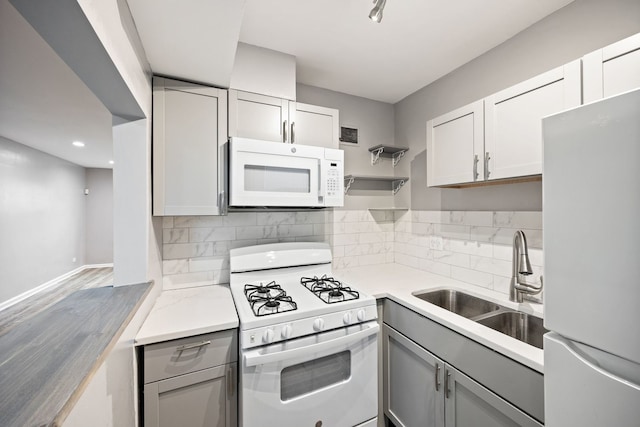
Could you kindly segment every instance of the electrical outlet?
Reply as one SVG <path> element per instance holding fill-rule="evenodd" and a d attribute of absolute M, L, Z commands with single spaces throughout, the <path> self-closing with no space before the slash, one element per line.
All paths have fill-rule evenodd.
<path fill-rule="evenodd" d="M 437 250 L 443 250 L 443 238 L 440 236 L 430 236 L 429 241 L 429 245 L 430 249 Z"/>
<path fill-rule="evenodd" d="M 73 257 L 72 259 L 72 263 L 75 263 L 76 261 L 76 257 Z"/>

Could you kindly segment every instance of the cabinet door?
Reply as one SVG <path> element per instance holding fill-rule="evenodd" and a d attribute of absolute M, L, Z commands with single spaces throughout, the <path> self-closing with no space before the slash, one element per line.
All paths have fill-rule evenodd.
<path fill-rule="evenodd" d="M 169 79 L 155 77 L 154 81 L 153 94 L 153 207 L 154 215 L 219 215 L 224 213 L 224 198 L 225 178 L 224 163 L 227 134 L 226 122 L 227 110 L 227 91 Z"/>
<path fill-rule="evenodd" d="M 337 149 L 339 145 L 339 110 L 301 103 L 291 103 L 290 105 L 291 135 L 291 142 L 299 144 L 318 146 Z M 294 104 L 296 108 L 291 108 Z"/>
<path fill-rule="evenodd" d="M 439 427 L 444 425 L 444 399 L 442 391 L 442 382 L 444 367 L 443 362 L 403 335 L 384 324 L 383 333 L 383 375 L 384 391 L 383 402 L 385 415 L 393 422 L 396 427 Z"/>
<path fill-rule="evenodd" d="M 483 181 L 483 162 L 481 156 L 483 155 L 484 139 L 483 101 L 478 101 L 427 122 L 427 183 L 428 187 Z"/>
<path fill-rule="evenodd" d="M 444 375 L 445 413 L 446 427 L 541 427 L 541 424 L 484 387 L 451 366 L 446 365 Z M 504 381 L 512 381 L 512 378 L 504 378 Z"/>
<path fill-rule="evenodd" d="M 640 88 L 640 33 L 586 55 L 583 57 L 584 101 L 586 103 L 625 92 L 633 89 Z"/>
<path fill-rule="evenodd" d="M 485 99 L 485 177 L 491 180 L 542 174 L 542 131 L 541 118 L 581 104 L 581 80 L 580 59 L 497 93 Z"/>
<path fill-rule="evenodd" d="M 236 407 L 237 403 L 235 379 L 237 378 L 237 367 L 235 363 L 206 369 L 192 373 L 144 385 L 144 427 L 173 427 L 177 426 L 186 427 L 233 427 L 237 425 Z"/>
<path fill-rule="evenodd" d="M 289 142 L 289 132 L 290 122 L 288 117 L 289 113 L 289 100 L 241 91 L 231 89 L 229 93 L 229 136 L 279 142 Z"/>

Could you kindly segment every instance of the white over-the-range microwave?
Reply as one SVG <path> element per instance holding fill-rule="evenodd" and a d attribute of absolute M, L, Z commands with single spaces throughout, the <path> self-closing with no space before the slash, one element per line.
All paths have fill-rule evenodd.
<path fill-rule="evenodd" d="M 296 207 L 314 208 L 344 206 L 344 150 L 232 137 L 229 142 L 229 207 Z"/>

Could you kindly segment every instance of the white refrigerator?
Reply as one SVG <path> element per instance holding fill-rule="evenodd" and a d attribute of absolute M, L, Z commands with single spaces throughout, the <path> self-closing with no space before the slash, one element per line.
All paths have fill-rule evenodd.
<path fill-rule="evenodd" d="M 556 114 L 543 119 L 544 156 L 543 171 L 543 232 L 545 275 L 545 327 L 552 332 L 544 336 L 545 425 L 549 427 L 586 426 L 640 427 L 640 89 Z"/>

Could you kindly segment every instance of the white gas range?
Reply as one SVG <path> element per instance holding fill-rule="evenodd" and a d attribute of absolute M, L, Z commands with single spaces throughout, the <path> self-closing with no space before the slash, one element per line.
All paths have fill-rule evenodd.
<path fill-rule="evenodd" d="M 377 422 L 377 313 L 375 299 L 332 278 L 331 253 L 328 244 L 296 242 L 272 244 L 233 249 L 230 254 L 230 286 L 240 320 L 240 423 L 241 427 L 288 426 L 330 427 L 375 426 Z"/>

